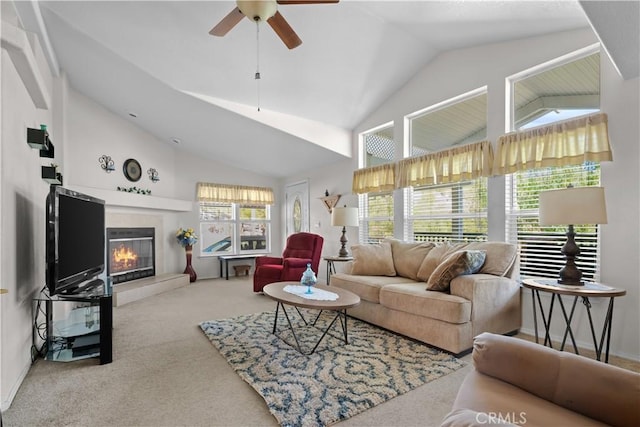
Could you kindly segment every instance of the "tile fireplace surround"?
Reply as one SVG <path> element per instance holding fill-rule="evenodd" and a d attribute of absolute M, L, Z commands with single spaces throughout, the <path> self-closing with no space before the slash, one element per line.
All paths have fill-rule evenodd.
<path fill-rule="evenodd" d="M 131 227 L 140 228 L 151 227 L 155 229 L 155 276 L 114 285 L 114 305 L 117 306 L 182 286 L 189 285 L 189 276 L 181 273 L 167 273 L 165 269 L 165 251 L 171 249 L 165 247 L 167 243 L 164 224 L 167 214 L 175 214 L 181 212 L 191 212 L 195 204 L 191 201 L 182 200 L 146 195 L 142 195 L 112 190 L 77 186 L 70 186 L 69 188 L 104 200 L 106 205 L 105 220 L 107 228 L 127 228 Z"/>
<path fill-rule="evenodd" d="M 156 276 L 135 280 L 114 285 L 113 289 L 114 297 L 114 306 L 118 306 L 183 286 L 189 285 L 189 276 L 181 273 L 172 274 L 164 272 L 164 257 L 165 245 L 163 219 L 162 214 L 137 214 L 112 212 L 107 208 L 106 217 L 106 228 L 127 228 L 131 227 L 140 228 L 155 228 L 155 254 Z"/>

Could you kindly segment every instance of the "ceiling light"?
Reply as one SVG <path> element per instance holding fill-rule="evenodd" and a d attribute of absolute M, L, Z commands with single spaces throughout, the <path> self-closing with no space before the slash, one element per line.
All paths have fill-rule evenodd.
<path fill-rule="evenodd" d="M 259 1 L 248 1 L 238 0 L 237 5 L 241 12 L 246 16 L 255 21 L 265 21 L 274 16 L 277 11 L 277 4 L 275 0 Z"/>

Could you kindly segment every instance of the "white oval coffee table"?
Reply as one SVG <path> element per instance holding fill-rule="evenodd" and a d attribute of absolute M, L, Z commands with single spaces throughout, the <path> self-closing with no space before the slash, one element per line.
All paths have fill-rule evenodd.
<path fill-rule="evenodd" d="M 357 306 L 360 302 L 359 296 L 347 290 L 339 288 L 322 285 L 317 285 L 311 288 L 334 293 L 338 295 L 337 300 L 320 300 L 308 299 L 284 290 L 285 287 L 291 285 L 295 286 L 300 285 L 299 282 L 279 282 L 266 285 L 263 290 L 263 293 L 277 302 L 272 334 L 276 335 L 278 315 L 281 308 L 286 318 L 296 343 L 297 350 L 304 355 L 309 355 L 315 352 L 316 349 L 338 319 L 342 327 L 344 343 L 348 345 L 347 318 L 347 309 Z M 301 347 L 290 317 L 284 305 L 293 306 L 306 326 L 310 324 L 315 327 L 316 323 L 321 315 L 322 311 L 333 311 L 337 314 L 324 330 L 320 329 L 322 334 L 318 341 L 310 352 L 304 352 Z M 313 322 L 308 322 L 299 310 L 300 308 L 319 310 L 318 314 Z"/>

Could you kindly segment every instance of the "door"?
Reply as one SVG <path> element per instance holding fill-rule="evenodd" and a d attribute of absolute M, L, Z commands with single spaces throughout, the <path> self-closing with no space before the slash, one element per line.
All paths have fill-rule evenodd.
<path fill-rule="evenodd" d="M 299 232 L 309 232 L 309 183 L 307 179 L 299 182 L 287 185 L 285 190 L 286 210 L 286 236 Z"/>

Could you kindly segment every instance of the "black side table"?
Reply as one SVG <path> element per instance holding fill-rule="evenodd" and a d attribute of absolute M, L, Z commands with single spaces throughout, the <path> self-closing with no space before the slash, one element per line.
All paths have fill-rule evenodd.
<path fill-rule="evenodd" d="M 575 353 L 579 355 L 571 325 L 578 298 L 582 298 L 582 303 L 586 308 L 597 360 L 600 361 L 603 349 L 605 350 L 605 363 L 608 363 L 614 303 L 614 298 L 626 295 L 626 290 L 613 288 L 599 283 L 587 282 L 582 286 L 559 285 L 555 279 L 532 278 L 523 280 L 522 285 L 531 290 L 536 343 L 539 343 L 536 301 L 539 308 L 545 331 L 544 345 L 553 348 L 549 331 L 555 302 L 557 298 L 566 326 L 560 350 L 564 351 L 567 335 L 571 338 L 572 343 Z M 590 297 L 609 298 L 609 303 L 600 339 L 597 339 L 592 316 Z M 551 301 L 546 316 L 540 296 L 540 292 L 551 293 Z M 569 315 L 562 299 L 563 295 L 574 297 Z M 604 347 L 606 337 L 606 348 Z"/>
<path fill-rule="evenodd" d="M 327 264 L 326 269 L 327 285 L 330 285 L 331 274 L 336 273 L 335 264 L 337 262 L 345 262 L 352 261 L 353 257 L 349 256 L 345 257 L 335 256 L 326 256 L 322 258 Z"/>

